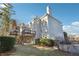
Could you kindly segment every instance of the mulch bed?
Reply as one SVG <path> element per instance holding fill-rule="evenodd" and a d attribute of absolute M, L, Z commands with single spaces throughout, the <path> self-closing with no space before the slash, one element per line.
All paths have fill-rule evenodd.
<path fill-rule="evenodd" d="M 50 50 L 57 49 L 56 47 L 55 49 L 55 46 L 50 47 L 46 46 L 34 45 L 32 46 L 35 47 L 39 49 L 43 49 L 47 50 L 45 49 L 49 50 L 52 49 Z"/>

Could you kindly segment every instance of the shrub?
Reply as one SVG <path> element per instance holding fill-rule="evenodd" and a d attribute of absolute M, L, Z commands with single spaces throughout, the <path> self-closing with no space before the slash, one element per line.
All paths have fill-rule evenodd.
<path fill-rule="evenodd" d="M 42 39 L 44 38 L 40 39 L 40 45 L 45 46 L 46 46 L 46 39 Z"/>
<path fill-rule="evenodd" d="M 4 36 L 0 37 L 0 52 L 11 50 L 14 46 L 15 42 L 15 38 L 11 37 Z"/>
<path fill-rule="evenodd" d="M 47 46 L 54 46 L 54 41 L 51 39 L 47 39 Z"/>
<path fill-rule="evenodd" d="M 39 37 L 38 39 L 35 39 L 35 44 L 39 45 L 40 41 Z"/>
<path fill-rule="evenodd" d="M 40 45 L 47 46 L 53 46 L 54 45 L 54 41 L 51 39 L 41 39 L 40 41 Z"/>
<path fill-rule="evenodd" d="M 54 46 L 54 41 L 52 39 L 42 38 L 41 39 L 37 39 L 36 45 L 37 44 L 43 46 Z"/>

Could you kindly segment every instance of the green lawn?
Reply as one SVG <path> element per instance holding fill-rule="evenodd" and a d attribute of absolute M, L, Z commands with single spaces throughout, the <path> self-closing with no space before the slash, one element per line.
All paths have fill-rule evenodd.
<path fill-rule="evenodd" d="M 16 50 L 16 51 L 11 54 L 11 56 L 70 56 L 74 54 L 71 54 L 64 52 L 57 50 L 59 49 L 51 48 L 37 48 L 32 45 L 24 45 L 26 46 L 22 45 L 17 45 L 15 46 Z"/>

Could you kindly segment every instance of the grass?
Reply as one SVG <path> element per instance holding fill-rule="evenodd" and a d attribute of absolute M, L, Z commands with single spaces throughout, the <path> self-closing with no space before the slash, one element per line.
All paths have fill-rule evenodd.
<path fill-rule="evenodd" d="M 46 47 L 42 47 L 31 45 L 25 45 L 27 46 L 21 45 L 17 45 L 15 46 L 16 50 L 15 52 L 10 55 L 13 56 L 71 56 L 74 55 L 66 52 L 59 51 L 58 49 Z"/>

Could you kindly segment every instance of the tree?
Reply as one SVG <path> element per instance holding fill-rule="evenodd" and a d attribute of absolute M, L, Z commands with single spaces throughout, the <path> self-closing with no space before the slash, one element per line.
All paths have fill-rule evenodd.
<path fill-rule="evenodd" d="M 67 42 L 68 38 L 67 32 L 64 32 L 64 37 Z"/>
<path fill-rule="evenodd" d="M 14 11 L 12 10 L 13 6 L 11 4 L 7 3 L 3 3 L 3 5 L 6 7 L 0 8 L 1 11 L 0 14 L 2 21 L 2 25 L 3 29 L 2 27 L 3 35 L 7 35 L 8 31 L 9 33 L 9 27 L 11 18 L 11 14 L 12 15 Z"/>

